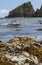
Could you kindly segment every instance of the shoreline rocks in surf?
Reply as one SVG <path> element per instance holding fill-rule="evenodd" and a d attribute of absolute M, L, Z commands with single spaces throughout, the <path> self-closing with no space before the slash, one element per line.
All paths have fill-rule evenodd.
<path fill-rule="evenodd" d="M 6 27 L 13 28 L 19 28 L 21 26 L 21 22 L 20 24 L 10 24 L 6 25 Z"/>
<path fill-rule="evenodd" d="M 39 29 L 35 29 L 38 31 L 42 31 L 42 28 L 37 28 Z"/>

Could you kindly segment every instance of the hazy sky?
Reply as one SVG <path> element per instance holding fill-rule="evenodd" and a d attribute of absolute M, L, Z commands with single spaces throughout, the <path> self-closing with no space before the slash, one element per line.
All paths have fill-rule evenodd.
<path fill-rule="evenodd" d="M 31 1 L 32 5 L 33 5 L 34 9 L 40 8 L 40 7 L 42 4 L 42 0 L 0 0 L 0 17 L 5 17 L 3 16 L 8 15 L 9 11 L 15 8 L 25 2 Z"/>

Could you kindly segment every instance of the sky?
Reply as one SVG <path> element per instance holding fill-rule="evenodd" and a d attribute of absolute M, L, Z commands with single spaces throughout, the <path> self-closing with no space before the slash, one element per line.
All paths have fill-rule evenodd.
<path fill-rule="evenodd" d="M 0 18 L 3 17 L 7 16 L 9 14 L 9 10 L 10 11 L 20 5 L 26 2 L 30 1 L 32 4 L 35 10 L 38 8 L 40 8 L 42 4 L 42 0 L 0 0 Z"/>

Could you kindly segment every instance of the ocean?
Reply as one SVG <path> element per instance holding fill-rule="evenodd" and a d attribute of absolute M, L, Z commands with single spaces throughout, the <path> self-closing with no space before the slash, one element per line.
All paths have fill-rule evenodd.
<path fill-rule="evenodd" d="M 24 36 L 33 37 L 38 41 L 42 41 L 42 30 L 38 30 L 38 29 L 42 29 L 42 18 L 21 18 L 17 17 L 19 18 L 5 18 L 7 19 L 3 18 L 5 19 L 0 19 L 0 40 L 7 42 L 8 41 L 12 38 L 16 36 Z M 18 27 L 8 27 L 9 24 L 15 24 L 13 25 L 18 24 L 22 24 Z"/>

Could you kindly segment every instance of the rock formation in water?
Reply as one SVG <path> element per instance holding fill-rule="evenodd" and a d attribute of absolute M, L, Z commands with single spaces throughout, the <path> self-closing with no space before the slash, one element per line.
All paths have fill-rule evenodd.
<path fill-rule="evenodd" d="M 29 2 L 25 3 L 16 8 L 9 12 L 9 15 L 7 17 L 11 18 L 12 17 L 32 17 L 32 16 L 34 13 L 35 12 L 31 3 L 32 2 Z"/>
<path fill-rule="evenodd" d="M 34 14 L 34 17 L 42 17 L 42 5 L 39 10 L 38 8 Z"/>
<path fill-rule="evenodd" d="M 31 3 L 32 2 L 28 2 L 26 3 L 25 3 L 21 5 L 9 12 L 9 15 L 4 18 L 8 18 L 21 17 L 42 17 L 42 5 L 40 9 L 38 9 L 35 11 Z"/>

